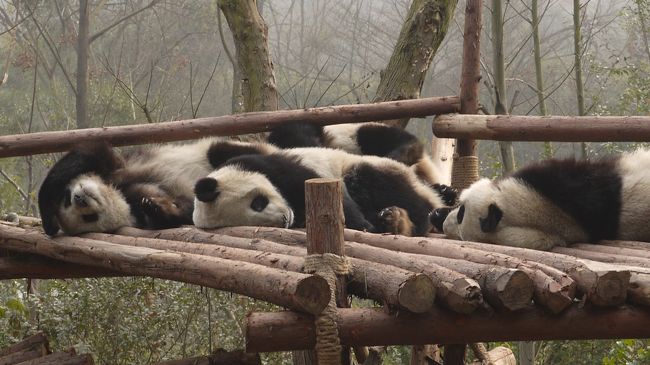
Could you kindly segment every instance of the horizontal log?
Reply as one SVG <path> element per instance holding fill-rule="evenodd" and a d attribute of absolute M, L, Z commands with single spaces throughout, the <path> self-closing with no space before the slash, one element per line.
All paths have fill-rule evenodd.
<path fill-rule="evenodd" d="M 396 316 L 377 310 L 364 308 L 339 310 L 338 331 L 343 345 L 352 346 L 387 345 L 413 345 L 433 343 L 444 343 L 448 344 L 477 342 L 556 340 L 614 339 L 625 338 L 650 338 L 650 313 L 647 309 L 623 306 L 618 308 L 585 306 L 581 308 L 579 304 L 574 304 L 560 315 L 552 314 L 542 308 L 534 307 L 516 312 L 459 314 L 436 307 L 426 314 L 418 315 L 407 313 Z M 246 326 L 246 351 L 253 352 L 298 350 L 313 348 L 315 337 L 313 318 L 307 315 L 286 311 L 274 313 L 252 313 L 248 315 Z"/>
<path fill-rule="evenodd" d="M 551 251 L 560 254 L 602 262 L 615 264 L 634 265 L 644 267 L 650 267 L 650 258 L 646 258 L 642 256 L 631 256 L 625 254 L 631 251 L 640 251 L 621 248 L 608 247 L 604 246 L 600 251 L 592 249 L 583 249 L 582 246 L 595 246 L 593 245 L 573 245 L 570 247 L 554 247 Z"/>
<path fill-rule="evenodd" d="M 619 256 L 627 256 L 633 258 L 643 258 L 649 261 L 645 263 L 650 266 L 650 245 L 648 245 L 644 248 L 640 248 L 618 247 L 614 247 L 606 245 L 596 244 L 574 244 L 568 247 L 579 250 L 592 252 L 596 252 L 608 254 L 613 254 Z"/>
<path fill-rule="evenodd" d="M 38 349 L 43 356 L 50 352 L 49 347 L 49 343 L 46 337 L 43 332 L 39 332 L 35 334 L 30 336 L 29 336 L 18 342 L 7 347 L 0 349 L 0 356 L 4 356 L 13 353 L 25 350 L 31 350 Z"/>
<path fill-rule="evenodd" d="M 246 353 L 243 350 L 227 351 L 219 349 L 209 356 L 203 356 L 184 359 L 166 361 L 149 364 L 150 365 L 261 365 L 260 355 L 256 353 L 252 354 Z"/>
<path fill-rule="evenodd" d="M 288 122 L 303 121 L 323 125 L 417 117 L 454 112 L 459 109 L 459 98 L 454 96 L 393 101 L 370 104 L 360 104 L 278 111 L 246 113 L 216 117 L 209 117 L 151 124 L 144 124 L 62 131 L 0 136 L 0 157 L 7 157 L 67 151 L 80 142 L 106 141 L 115 146 L 133 145 L 194 139 L 210 136 L 224 136 L 263 132 Z"/>
<path fill-rule="evenodd" d="M 191 283 L 244 295 L 282 306 L 310 313 L 320 313 L 329 300 L 330 292 L 326 281 L 321 277 L 268 268 L 264 266 L 198 255 L 121 245 L 77 237 L 62 236 L 51 238 L 39 232 L 0 224 L 0 242 L 5 248 L 16 251 L 37 254 L 72 263 L 97 266 L 122 272 L 131 275 L 142 275 Z"/>
<path fill-rule="evenodd" d="M 409 310 L 415 313 L 421 313 L 430 309 L 433 305 L 435 294 L 435 289 L 431 280 L 425 275 L 404 270 L 395 267 L 352 258 L 352 270 L 349 283 L 352 293 L 364 298 L 372 299 Z M 224 259 L 242 261 L 295 272 L 303 272 L 304 262 L 303 256 L 307 253 L 302 248 L 299 256 L 295 256 L 268 251 L 262 252 L 248 248 L 244 249 L 239 247 L 248 247 L 248 240 L 235 237 L 221 236 L 218 244 L 188 243 L 170 240 L 142 237 L 137 235 L 146 235 L 149 231 L 128 228 L 121 231 L 121 233 L 129 233 L 129 236 L 110 234 L 92 233 L 83 235 L 83 237 L 108 242 L 132 246 L 154 248 L 217 257 Z"/>
<path fill-rule="evenodd" d="M 650 141 L 650 117 L 646 116 L 541 116 L 488 115 L 447 114 L 438 116 L 433 123 L 433 133 L 440 138 L 474 139 L 508 141 L 546 141 L 569 142 L 645 142 Z"/>
<path fill-rule="evenodd" d="M 0 365 L 11 365 L 26 362 L 33 359 L 39 358 L 46 355 L 38 349 L 25 349 L 16 352 L 10 353 L 6 355 L 0 357 Z"/>
<path fill-rule="evenodd" d="M 614 247 L 627 248 L 639 250 L 643 250 L 647 252 L 650 251 L 650 242 L 629 241 L 609 240 L 605 240 L 597 243 L 602 246 L 609 246 Z"/>
<path fill-rule="evenodd" d="M 501 254 L 451 245 L 444 240 L 432 244 L 421 242 L 423 238 L 372 234 L 346 229 L 344 233 L 346 241 L 361 242 L 369 246 L 374 246 L 395 251 L 401 251 L 423 255 L 444 257 L 448 259 L 432 259 L 436 265 L 445 265 L 452 270 L 461 270 L 466 274 L 481 280 L 481 272 L 486 273 L 480 264 L 505 267 L 523 271 L 527 276 L 533 280 L 533 286 L 535 301 L 555 313 L 559 313 L 570 305 L 575 294 L 576 284 L 568 275 L 554 268 L 531 261 L 523 261 L 517 258 Z M 230 227 L 220 229 L 215 231 L 224 234 L 252 238 L 263 238 L 288 244 L 304 244 L 306 239 L 304 232 L 299 231 L 265 227 Z M 515 308 L 527 300 L 525 295 L 518 298 L 509 298 Z M 468 263 L 460 266 L 460 262 L 472 261 L 476 264 Z M 444 287 L 440 293 L 440 298 L 444 298 Z M 495 281 L 488 281 L 484 284 L 493 284 Z M 505 291 L 504 298 L 508 297 Z M 495 297 L 491 297 L 494 303 Z"/>
<path fill-rule="evenodd" d="M 459 313 L 470 313 L 478 308 L 484 302 L 479 283 L 465 275 L 441 265 L 432 258 L 419 255 L 413 255 L 365 245 L 354 242 L 346 241 L 345 250 L 347 255 L 371 261 L 399 267 L 407 270 L 424 273 L 431 277 L 436 287 L 436 298 L 438 303 Z M 281 242 L 287 244 L 304 244 L 306 237 L 305 232 L 269 227 L 231 227 L 214 230 L 222 234 L 250 238 L 254 240 L 261 238 L 276 242 Z"/>
<path fill-rule="evenodd" d="M 458 249 L 469 248 L 480 250 L 490 253 L 499 253 L 527 260 L 526 263 L 532 264 L 536 262 L 558 269 L 570 276 L 576 283 L 581 292 L 585 294 L 593 304 L 601 306 L 613 306 L 622 305 L 625 301 L 630 278 L 630 272 L 623 269 L 601 270 L 593 269 L 574 257 L 556 253 L 515 247 L 474 242 L 427 238 L 428 247 L 436 247 L 451 244 L 456 245 Z"/>
<path fill-rule="evenodd" d="M 627 298 L 628 302 L 639 305 L 650 306 L 650 267 L 643 267 L 614 264 L 605 263 L 586 259 L 578 259 L 583 263 L 593 269 L 602 271 L 611 270 L 626 270 L 630 272 L 630 284 L 627 293 L 628 297 Z"/>
<path fill-rule="evenodd" d="M 56 352 L 46 356 L 33 359 L 17 364 L 18 365 L 94 365 L 94 360 L 90 354 L 85 354 L 77 355 L 73 349 L 69 351 Z"/>
<path fill-rule="evenodd" d="M 65 279 L 78 278 L 101 277 L 116 277 L 125 275 L 117 271 L 103 268 L 99 268 L 91 266 L 74 264 L 64 262 L 35 255 L 30 255 L 22 254 L 17 256 L 4 257 L 0 257 L 0 280 L 25 278 L 40 279 Z"/>

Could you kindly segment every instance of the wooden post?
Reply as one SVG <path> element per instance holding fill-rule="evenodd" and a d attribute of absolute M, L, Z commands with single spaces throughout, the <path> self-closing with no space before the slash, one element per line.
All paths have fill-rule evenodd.
<path fill-rule="evenodd" d="M 338 179 L 312 179 L 305 182 L 306 235 L 307 239 L 307 256 L 316 255 L 333 254 L 341 257 L 344 256 L 344 238 L 343 233 L 345 225 L 342 202 L 342 181 Z M 345 276 L 337 275 L 335 281 L 335 299 L 337 307 L 349 307 L 345 290 Z M 331 331 L 324 336 L 322 331 L 321 338 L 317 338 L 316 350 L 320 341 L 338 341 L 338 331 L 334 329 L 335 335 Z M 350 355 L 349 348 L 341 348 L 339 364 L 345 365 L 350 364 Z M 328 365 L 337 361 L 322 358 L 323 354 L 317 351 L 315 364 Z M 317 320 L 317 328 L 324 328 L 320 325 L 326 315 L 327 307 Z M 318 265 L 326 265 L 324 257 L 315 262 L 314 268 Z M 322 269 L 334 271 L 331 263 L 329 268 Z M 333 319 L 326 316 L 327 320 Z M 320 269 L 316 269 L 318 275 Z"/>
<path fill-rule="evenodd" d="M 460 112 L 463 114 L 474 114 L 478 113 L 479 105 L 479 89 L 481 76 L 480 71 L 480 36 L 482 24 L 482 0 L 468 0 L 466 5 L 465 16 L 463 51 L 463 60 L 461 77 L 460 98 Z M 452 185 L 460 190 L 464 189 L 471 184 L 472 177 L 477 174 L 478 168 L 474 161 L 470 161 L 476 156 L 476 141 L 472 139 L 458 139 L 456 146 L 456 153 L 454 157 L 454 165 L 452 175 Z"/>

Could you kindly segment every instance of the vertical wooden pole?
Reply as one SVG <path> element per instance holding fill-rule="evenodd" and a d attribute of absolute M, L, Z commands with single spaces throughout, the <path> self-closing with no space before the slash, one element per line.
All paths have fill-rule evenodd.
<path fill-rule="evenodd" d="M 459 111 L 463 114 L 477 114 L 479 110 L 479 90 L 481 77 L 480 70 L 480 39 L 482 24 L 482 0 L 467 0 L 465 12 L 462 70 L 461 74 L 460 97 L 461 106 Z M 444 360 L 445 365 L 463 365 L 466 349 L 466 344 L 445 345 Z M 458 140 L 456 146 L 456 154 L 454 160 L 454 165 L 462 162 L 464 157 L 477 156 L 476 140 Z M 466 171 L 462 174 L 457 173 L 460 166 L 453 166 L 452 185 L 460 190 L 470 185 L 472 180 L 467 178 L 470 174 Z M 461 168 L 474 168 L 478 167 L 468 165 Z"/>
<path fill-rule="evenodd" d="M 338 179 L 312 179 L 305 182 L 306 235 L 307 239 L 307 255 L 331 253 L 340 256 L 344 256 L 344 229 L 345 225 L 342 202 L 342 181 Z M 338 276 L 336 287 L 336 301 L 338 307 L 349 307 L 347 296 L 344 276 Z M 343 348 L 341 355 L 341 365 L 350 365 L 350 353 L 349 348 Z M 313 363 L 318 364 L 318 359 Z"/>
<path fill-rule="evenodd" d="M 463 59 L 461 76 L 460 95 L 461 106 L 460 112 L 464 114 L 477 114 L 479 109 L 479 89 L 481 76 L 480 71 L 480 38 L 482 23 L 482 0 L 467 0 L 465 12 L 464 40 L 463 45 Z M 456 153 L 454 159 L 454 172 L 458 171 L 459 165 L 467 161 L 462 157 L 476 156 L 476 140 L 466 140 L 458 140 L 456 146 Z M 456 187 L 461 190 L 471 183 L 470 179 L 465 178 L 466 174 L 459 175 L 455 172 L 452 176 L 452 186 Z"/>

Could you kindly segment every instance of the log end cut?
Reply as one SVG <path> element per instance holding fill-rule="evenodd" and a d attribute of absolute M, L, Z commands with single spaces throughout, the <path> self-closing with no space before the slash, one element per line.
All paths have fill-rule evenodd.
<path fill-rule="evenodd" d="M 301 308 L 311 314 L 320 314 L 330 301 L 330 289 L 326 280 L 320 276 L 314 275 L 300 280 L 297 285 L 295 292 L 295 299 L 301 306 Z"/>
<path fill-rule="evenodd" d="M 423 274 L 416 274 L 403 283 L 399 290 L 398 299 L 400 306 L 414 313 L 422 313 L 426 312 L 432 308 L 435 297 L 435 289 L 430 278 Z"/>

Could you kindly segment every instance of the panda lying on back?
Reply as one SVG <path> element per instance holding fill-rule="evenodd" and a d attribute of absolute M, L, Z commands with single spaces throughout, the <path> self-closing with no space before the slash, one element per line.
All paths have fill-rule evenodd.
<path fill-rule="evenodd" d="M 371 155 L 389 158 L 409 166 L 424 183 L 430 186 L 440 194 L 447 205 L 453 205 L 457 197 L 457 191 L 451 187 L 441 184 L 440 174 L 438 168 L 427 154 L 421 142 L 413 135 L 403 129 L 375 122 L 321 126 L 312 123 L 302 122 L 295 122 L 282 125 L 273 129 L 268 137 L 268 142 L 281 148 L 312 147 L 325 147 L 341 149 L 349 153 L 360 155 Z"/>
<path fill-rule="evenodd" d="M 124 226 L 136 226 L 142 228 L 156 229 L 169 228 L 192 223 L 192 216 L 194 195 L 193 190 L 195 182 L 213 170 L 207 156 L 208 149 L 220 140 L 212 138 L 185 144 L 158 145 L 132 148 L 121 156 L 106 143 L 82 144 L 65 155 L 51 168 L 41 186 L 38 197 L 38 203 L 44 230 L 48 235 L 55 235 L 60 229 L 69 234 L 88 232 L 109 232 Z M 262 146 L 267 153 L 273 146 Z"/>
<path fill-rule="evenodd" d="M 267 154 L 251 154 L 244 149 L 239 157 L 224 159 L 222 150 L 231 148 L 225 145 L 214 145 L 209 154 L 210 161 L 218 169 L 196 183 L 195 190 L 196 197 L 193 219 L 195 225 L 204 228 L 245 225 L 254 225 L 284 227 L 305 227 L 304 183 L 307 179 L 320 177 L 331 178 L 342 178 L 344 183 L 343 208 L 347 227 L 374 232 L 388 232 L 409 235 L 424 235 L 431 230 L 430 213 L 433 209 L 444 206 L 441 197 L 422 183 L 409 167 L 390 159 L 373 156 L 357 156 L 340 150 L 321 148 L 298 148 L 279 151 Z"/>
<path fill-rule="evenodd" d="M 448 209 L 441 209 L 435 212 L 433 220 L 451 238 L 546 250 L 558 245 L 581 242 L 596 242 L 600 240 L 613 239 L 650 241 L 650 225 L 648 221 L 650 214 L 650 151 L 639 150 L 601 161 L 550 160 L 524 167 L 509 177 L 493 181 L 481 179 L 461 193 L 459 206 L 447 213 Z"/>

